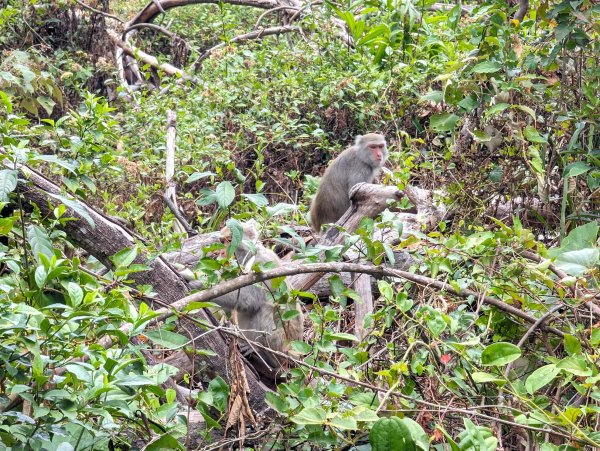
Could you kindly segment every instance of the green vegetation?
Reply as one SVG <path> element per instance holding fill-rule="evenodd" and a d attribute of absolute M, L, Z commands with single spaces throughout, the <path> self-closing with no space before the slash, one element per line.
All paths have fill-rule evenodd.
<path fill-rule="evenodd" d="M 252 30 L 264 10 L 225 3 L 174 8 L 154 20 L 186 41 L 191 50 L 180 66 L 190 78 L 170 76 L 140 61 L 140 74 L 150 82 L 127 93 L 114 62 L 114 44 L 103 30 L 117 26 L 80 5 L 102 8 L 102 1 L 6 0 L 0 4 L 0 150 L 5 161 L 0 177 L 0 448 L 45 450 L 126 449 L 194 449 L 227 436 L 246 436 L 244 447 L 260 449 L 571 450 L 600 448 L 600 322 L 593 306 L 598 304 L 600 165 L 600 5 L 591 0 L 551 3 L 532 0 L 522 21 L 514 18 L 518 5 L 499 0 L 457 5 L 405 0 L 312 3 L 294 23 L 303 31 L 227 45 L 197 65 L 195 60 L 207 49 Z M 306 305 L 305 341 L 291 344 L 301 361 L 265 399 L 273 411 L 254 428 L 236 430 L 231 400 L 237 385 L 198 366 L 178 384 L 190 388 L 194 402 L 185 407 L 169 382 L 179 369 L 160 359 L 176 351 L 218 359 L 213 350 L 196 348 L 175 315 L 153 324 L 160 303 L 152 303 L 153 287 L 132 280 L 149 269 L 159 254 L 179 249 L 183 237 L 162 197 L 165 190 L 166 111 L 177 113 L 175 177 L 179 206 L 200 234 L 218 230 L 230 219 L 258 221 L 267 245 L 287 245 L 302 262 L 317 262 L 323 248 L 297 240 L 324 167 L 358 134 L 378 129 L 388 137 L 391 153 L 383 183 L 404 188 L 408 183 L 433 190 L 452 215 L 396 242 L 381 242 L 377 230 L 403 227 L 389 210 L 376 221 L 367 220 L 340 246 L 325 249 L 326 261 L 339 261 L 350 246 L 362 242 L 364 261 L 387 266 L 402 251 L 414 258 L 409 272 L 435 279 L 467 297 L 402 279 L 378 279 L 375 311 L 365 319 L 368 336 L 360 342 L 353 334 L 356 292 L 337 275 L 329 277 L 330 297 L 288 291 L 281 277 L 272 282 L 277 303 L 298 295 Z M 135 231 L 138 243 L 111 256 L 110 270 L 65 232 L 74 212 L 93 225 L 85 203 Z M 227 246 L 215 243 L 205 251 L 194 271 L 207 287 L 243 273 Z M 132 42 L 161 62 L 173 62 L 178 46 L 157 31 L 144 28 Z M 49 208 L 31 201 L 29 169 L 39 171 L 60 187 Z M 111 13 L 130 20 L 146 3 L 112 0 Z M 264 28 L 281 24 L 281 10 L 262 17 Z M 511 311 L 489 304 L 487 297 L 511 307 Z M 192 410 L 204 423 L 189 425 Z M 348 44 L 338 23 L 345 27 L 353 45 Z"/>

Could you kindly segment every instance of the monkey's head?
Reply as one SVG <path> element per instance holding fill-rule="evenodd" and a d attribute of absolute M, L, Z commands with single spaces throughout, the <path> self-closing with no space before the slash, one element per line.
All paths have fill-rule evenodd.
<path fill-rule="evenodd" d="M 361 158 L 371 166 L 374 167 L 382 167 L 388 157 L 387 144 L 384 136 L 376 133 L 370 133 L 363 135 L 358 135 L 355 141 L 355 145 Z"/>

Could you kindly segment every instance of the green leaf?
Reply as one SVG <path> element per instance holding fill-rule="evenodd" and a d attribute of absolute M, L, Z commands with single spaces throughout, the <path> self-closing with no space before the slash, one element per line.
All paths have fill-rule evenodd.
<path fill-rule="evenodd" d="M 405 425 L 408 428 L 417 448 L 422 451 L 429 451 L 429 438 L 427 434 L 421 426 L 415 421 L 410 418 L 406 417 L 402 419 L 402 420 Z"/>
<path fill-rule="evenodd" d="M 497 114 L 505 110 L 510 107 L 510 105 L 506 103 L 498 103 L 491 107 L 485 111 L 484 115 L 486 118 L 493 115 Z"/>
<path fill-rule="evenodd" d="M 572 335 L 566 334 L 564 337 L 564 348 L 568 355 L 580 354 L 581 350 L 581 343 L 580 339 Z"/>
<path fill-rule="evenodd" d="M 144 446 L 144 451 L 153 451 L 176 450 L 185 450 L 185 446 L 176 439 L 173 435 L 169 434 L 161 435 L 158 438 L 154 439 Z"/>
<path fill-rule="evenodd" d="M 521 349 L 511 343 L 503 342 L 495 343 L 486 347 L 482 353 L 481 358 L 482 364 L 485 366 L 502 366 L 516 360 L 521 356 Z"/>
<path fill-rule="evenodd" d="M 18 171 L 9 169 L 0 170 L 0 202 L 9 202 L 9 195 L 16 189 L 18 177 Z"/>
<path fill-rule="evenodd" d="M 262 194 L 242 194 L 242 197 L 249 200 L 252 203 L 258 207 L 265 207 L 268 205 L 268 201 L 266 197 Z"/>
<path fill-rule="evenodd" d="M 56 103 L 52 98 L 45 96 L 38 96 L 37 98 L 37 102 L 41 105 L 49 116 L 52 114 L 53 109 L 56 104 Z"/>
<path fill-rule="evenodd" d="M 208 171 L 209 172 L 196 172 L 192 173 L 186 181 L 185 183 L 191 183 L 195 181 L 200 180 L 207 177 L 216 176 L 216 174 L 212 172 Z"/>
<path fill-rule="evenodd" d="M 389 418 L 381 418 L 373 425 L 369 435 L 369 440 L 373 451 L 416 451 L 416 446 L 415 442 L 408 425 L 404 420 L 397 417 L 391 417 Z"/>
<path fill-rule="evenodd" d="M 66 206 L 71 209 L 80 216 L 93 228 L 95 227 L 95 224 L 87 209 L 83 204 L 76 200 L 70 199 L 63 196 L 50 193 L 48 193 L 49 196 L 54 198 L 58 200 Z"/>
<path fill-rule="evenodd" d="M 430 116 L 430 128 L 436 131 L 440 132 L 449 131 L 453 131 L 456 127 L 461 118 L 455 114 L 447 113 L 439 114 Z"/>
<path fill-rule="evenodd" d="M 443 92 L 441 91 L 431 91 L 419 97 L 419 100 L 424 101 L 432 101 L 436 103 L 441 103 L 443 99 Z"/>
<path fill-rule="evenodd" d="M 127 267 L 136 259 L 137 255 L 137 247 L 131 248 L 125 248 L 110 257 L 110 260 L 114 263 L 116 267 Z"/>
<path fill-rule="evenodd" d="M 83 299 L 83 291 L 79 285 L 73 282 L 69 282 L 67 286 L 67 290 L 69 297 L 71 301 L 71 307 L 75 307 L 79 305 Z"/>
<path fill-rule="evenodd" d="M 41 265 L 36 268 L 35 272 L 34 277 L 36 284 L 39 288 L 42 288 L 46 282 L 47 274 L 45 268 Z"/>
<path fill-rule="evenodd" d="M 147 337 L 154 343 L 165 348 L 170 349 L 179 349 L 189 343 L 189 338 L 186 337 L 180 334 L 165 330 L 160 329 L 158 330 L 154 330 L 143 334 Z"/>
<path fill-rule="evenodd" d="M 242 242 L 243 238 L 243 226 L 238 220 L 234 219 L 229 219 L 226 223 L 227 228 L 229 229 L 230 235 L 230 242 L 227 247 L 226 252 L 228 257 L 232 256 L 236 250 Z"/>
<path fill-rule="evenodd" d="M 514 105 L 514 108 L 518 109 L 526 113 L 531 116 L 534 121 L 536 120 L 536 115 L 534 110 L 527 106 L 523 105 Z"/>
<path fill-rule="evenodd" d="M 358 341 L 358 340 L 354 335 L 347 333 L 340 332 L 338 333 L 327 333 L 327 338 L 328 338 L 334 341 L 344 340 L 351 341 Z"/>
<path fill-rule="evenodd" d="M 115 381 L 116 384 L 125 386 L 130 387 L 145 386 L 154 384 L 153 380 L 145 376 L 136 374 L 129 374 L 131 375 L 126 375 L 116 378 Z"/>
<path fill-rule="evenodd" d="M 44 229 L 43 229 L 36 225 L 30 225 L 27 229 L 27 239 L 32 251 L 33 257 L 41 264 L 40 254 L 46 256 L 48 260 L 51 260 L 54 254 L 52 244 Z"/>
<path fill-rule="evenodd" d="M 600 226 L 595 222 L 591 222 L 577 227 L 570 232 L 564 239 L 561 244 L 561 250 L 577 250 L 594 247 L 600 230 Z"/>
<path fill-rule="evenodd" d="M 475 73 L 491 73 L 498 72 L 502 67 L 503 66 L 499 63 L 494 61 L 486 61 L 479 63 L 473 67 L 472 71 Z"/>
<path fill-rule="evenodd" d="M 272 207 L 266 207 L 267 212 L 269 217 L 273 217 L 283 215 L 296 211 L 298 207 L 296 205 L 284 203 L 279 203 Z"/>
<path fill-rule="evenodd" d="M 32 160 L 46 161 L 47 162 L 57 164 L 57 165 L 66 169 L 73 174 L 77 176 L 76 166 L 72 163 L 63 159 L 59 158 L 55 155 L 36 155 Z"/>
<path fill-rule="evenodd" d="M 233 201 L 235 197 L 235 190 L 231 182 L 227 181 L 221 181 L 217 186 L 215 192 L 215 198 L 218 205 L 223 209 L 227 208 Z"/>
<path fill-rule="evenodd" d="M 548 364 L 537 369 L 532 373 L 530 374 L 525 383 L 525 387 L 528 393 L 532 395 L 538 390 L 545 386 L 549 383 L 553 381 L 560 371 L 555 364 Z"/>
<path fill-rule="evenodd" d="M 295 423 L 301 425 L 321 425 L 325 424 L 326 420 L 326 413 L 324 409 L 320 407 L 309 407 L 305 408 L 297 414 L 291 417 L 290 420 Z"/>
<path fill-rule="evenodd" d="M 558 369 L 563 370 L 576 376 L 590 376 L 594 373 L 592 369 L 584 358 L 574 356 L 570 356 L 563 359 L 556 365 Z"/>
<path fill-rule="evenodd" d="M 500 386 L 504 385 L 506 382 L 506 380 L 495 375 L 490 373 L 484 372 L 474 372 L 471 376 L 473 380 L 477 383 L 486 383 L 491 382 L 495 383 Z"/>
<path fill-rule="evenodd" d="M 350 417 L 346 417 L 342 415 L 337 415 L 330 420 L 329 419 L 329 424 L 333 427 L 343 430 L 354 430 L 358 429 L 358 424 L 355 418 Z"/>
<path fill-rule="evenodd" d="M 535 143 L 547 143 L 547 139 L 541 135 L 533 126 L 527 125 L 524 131 L 524 135 L 528 141 Z"/>
<path fill-rule="evenodd" d="M 471 133 L 475 142 L 483 143 L 491 141 L 492 137 L 483 131 L 479 130 L 475 130 L 471 132 Z"/>
<path fill-rule="evenodd" d="M 583 174 L 589 171 L 592 167 L 585 162 L 579 161 L 566 166 L 564 172 L 566 177 L 575 177 Z"/>
<path fill-rule="evenodd" d="M 583 249 L 565 252 L 561 254 L 556 258 L 555 263 L 557 266 L 571 276 L 581 276 L 590 270 L 594 270 L 599 261 L 599 248 L 589 248 L 587 249 Z"/>

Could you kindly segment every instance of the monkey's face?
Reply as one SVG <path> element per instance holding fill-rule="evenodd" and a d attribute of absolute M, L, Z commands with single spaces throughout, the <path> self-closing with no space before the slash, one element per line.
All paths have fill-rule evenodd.
<path fill-rule="evenodd" d="M 386 146 L 385 142 L 377 142 L 368 144 L 368 148 L 371 154 L 373 161 L 383 164 L 387 156 Z"/>

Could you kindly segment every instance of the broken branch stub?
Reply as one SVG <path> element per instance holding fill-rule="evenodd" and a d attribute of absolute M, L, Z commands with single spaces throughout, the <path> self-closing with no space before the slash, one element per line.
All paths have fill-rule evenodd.
<path fill-rule="evenodd" d="M 398 201 L 403 197 L 403 193 L 395 187 L 364 183 L 360 183 L 353 186 L 350 190 L 349 194 L 351 202 L 351 206 L 341 218 L 337 221 L 336 225 L 343 227 L 347 232 L 351 233 L 355 231 L 364 217 L 375 218 L 388 207 L 389 201 Z M 297 290 L 306 291 L 322 277 L 324 273 L 316 273 L 314 274 L 305 274 L 292 277 L 288 280 L 288 285 Z M 319 244 L 329 246 L 341 244 L 345 241 L 345 235 L 340 232 L 337 227 L 330 227 L 324 235 L 319 239 Z"/>

